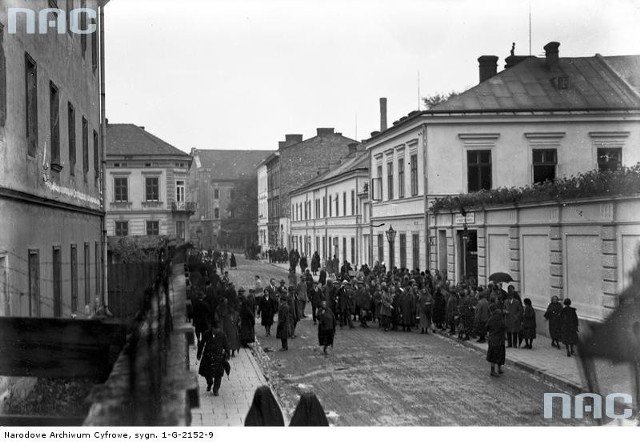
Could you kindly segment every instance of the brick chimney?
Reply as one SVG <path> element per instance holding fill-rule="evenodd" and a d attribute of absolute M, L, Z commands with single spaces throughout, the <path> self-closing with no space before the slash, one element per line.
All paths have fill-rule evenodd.
<path fill-rule="evenodd" d="M 553 71 L 559 69 L 559 49 L 560 43 L 551 41 L 544 46 L 546 59 L 546 66 L 548 70 Z"/>
<path fill-rule="evenodd" d="M 303 135 L 299 134 L 286 134 L 285 137 L 284 147 L 286 147 L 302 142 L 303 138 Z"/>
<path fill-rule="evenodd" d="M 380 103 L 380 132 L 386 131 L 387 127 L 387 98 L 382 97 L 379 99 Z"/>
<path fill-rule="evenodd" d="M 489 79 L 497 74 L 497 67 L 498 57 L 494 55 L 483 55 L 478 58 L 479 66 L 479 82 L 481 83 Z"/>
<path fill-rule="evenodd" d="M 334 134 L 334 128 L 317 128 L 317 136 L 331 135 Z"/>

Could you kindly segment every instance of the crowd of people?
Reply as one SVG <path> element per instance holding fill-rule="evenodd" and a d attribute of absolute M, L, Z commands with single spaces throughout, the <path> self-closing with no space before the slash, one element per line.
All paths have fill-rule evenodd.
<path fill-rule="evenodd" d="M 241 287 L 236 291 L 226 271 L 220 279 L 213 267 L 205 261 L 200 271 L 191 272 L 193 320 L 199 344 L 198 355 L 215 369 L 200 371 L 207 380 L 208 388 L 218 392 L 225 361 L 242 347 L 255 341 L 255 325 L 258 317 L 266 337 L 272 336 L 274 325 L 276 338 L 281 342 L 281 351 L 288 351 L 288 340 L 296 338 L 296 329 L 300 320 L 307 317 L 306 305 L 310 304 L 311 319 L 318 328 L 318 343 L 328 356 L 328 348 L 333 346 L 337 327 L 354 328 L 356 323 L 363 328 L 377 327 L 384 332 L 400 331 L 427 334 L 438 331 L 456 336 L 460 340 L 476 340 L 480 343 L 488 343 L 487 359 L 491 366 L 490 376 L 501 376 L 507 348 L 532 349 L 537 332 L 536 315 L 529 298 L 522 299 L 512 284 L 504 291 L 501 283 L 491 283 L 485 287 L 477 284 L 472 280 L 455 284 L 448 280 L 446 271 L 423 271 L 394 268 L 388 271 L 383 263 L 377 263 L 370 269 L 366 264 L 354 271 L 348 262 L 316 269 L 320 273 L 315 279 L 310 268 L 302 267 L 300 276 L 291 265 L 287 281 L 272 279 L 266 284 L 256 274 L 254 286 L 247 292 Z M 574 356 L 578 337 L 578 318 L 570 300 L 553 297 L 544 316 L 549 322 L 549 332 L 554 346 L 558 348 L 563 342 L 568 357 Z M 293 259 L 298 266 L 302 258 L 293 253 Z M 224 335 L 216 341 L 211 336 Z"/>

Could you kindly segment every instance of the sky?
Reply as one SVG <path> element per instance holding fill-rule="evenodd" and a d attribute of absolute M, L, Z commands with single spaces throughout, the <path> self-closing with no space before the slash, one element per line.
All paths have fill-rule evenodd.
<path fill-rule="evenodd" d="M 105 9 L 107 113 L 110 123 L 135 123 L 187 153 L 192 149 L 248 149 L 275 150 L 286 134 L 302 134 L 305 139 L 315 136 L 317 127 L 331 127 L 352 139 L 363 140 L 380 127 L 379 97 L 388 97 L 388 124 L 419 108 L 421 96 L 465 90 L 478 83 L 478 56 L 498 55 L 500 71 L 514 41 L 516 55 L 529 55 L 529 13 L 531 9 L 531 55 L 543 56 L 545 43 L 559 41 L 561 57 L 640 54 L 640 0 L 242 0 L 110 0 Z"/>

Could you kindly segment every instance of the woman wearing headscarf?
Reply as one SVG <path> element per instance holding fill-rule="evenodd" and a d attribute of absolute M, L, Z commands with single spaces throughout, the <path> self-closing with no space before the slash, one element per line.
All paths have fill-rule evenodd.
<path fill-rule="evenodd" d="M 326 301 L 322 301 L 318 318 L 319 322 L 318 329 L 318 337 L 319 345 L 323 347 L 324 354 L 326 355 L 328 346 L 333 347 L 336 325 L 336 320 L 334 314 L 327 306 Z"/>
<path fill-rule="evenodd" d="M 562 341 L 565 345 L 567 353 L 567 357 L 570 357 L 575 354 L 574 347 L 578 342 L 578 329 L 579 323 L 577 314 L 575 308 L 571 307 L 571 301 L 569 298 L 565 298 L 563 302 L 564 306 L 560 314 L 561 324 L 561 329 Z"/>
<path fill-rule="evenodd" d="M 203 334 L 203 338 L 199 343 L 196 357 L 200 360 L 200 364 L 198 373 L 206 379 L 207 385 L 207 391 L 211 391 L 212 387 L 214 396 L 218 396 L 219 389 L 221 385 L 221 381 L 225 370 L 224 367 L 225 363 L 229 358 L 229 347 L 226 336 L 217 325 Z"/>
<path fill-rule="evenodd" d="M 254 302 L 253 289 L 250 289 L 250 294 L 247 298 L 242 297 L 239 316 L 240 316 L 240 342 L 242 346 L 247 347 L 249 343 L 255 342 L 255 319 L 254 310 L 255 312 Z M 242 288 L 238 291 L 245 292 Z"/>
<path fill-rule="evenodd" d="M 295 410 L 290 422 L 290 426 L 330 426 L 325 413 L 325 412 L 316 395 L 312 392 L 306 392 L 301 395 L 300 400 Z"/>
<path fill-rule="evenodd" d="M 276 334 L 276 338 L 281 340 L 282 346 L 281 351 L 285 351 L 288 350 L 288 340 L 291 334 L 290 329 L 290 315 L 289 306 L 287 300 L 286 295 L 281 295 L 280 300 L 278 311 L 278 321 Z"/>
<path fill-rule="evenodd" d="M 245 419 L 244 426 L 284 426 L 284 420 L 282 412 L 271 390 L 268 386 L 261 386 L 256 389 L 252 403 Z"/>
<path fill-rule="evenodd" d="M 549 321 L 549 334 L 552 340 L 552 345 L 559 349 L 560 349 L 560 342 L 562 335 L 562 322 L 560 316 L 563 308 L 557 296 L 553 296 L 549 305 L 543 317 Z"/>
<path fill-rule="evenodd" d="M 498 376 L 503 373 L 502 366 L 504 365 L 506 357 L 505 342 L 505 335 L 506 327 L 502 311 L 500 309 L 496 304 L 491 304 L 489 308 L 489 319 L 487 323 L 488 341 L 487 360 L 491 365 L 491 370 L 490 375 L 494 377 Z M 498 365 L 498 370 L 496 374 L 495 366 Z"/>

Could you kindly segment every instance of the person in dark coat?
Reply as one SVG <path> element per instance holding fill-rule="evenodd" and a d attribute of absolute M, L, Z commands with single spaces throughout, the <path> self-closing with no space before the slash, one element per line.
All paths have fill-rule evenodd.
<path fill-rule="evenodd" d="M 320 257 L 317 251 L 316 250 L 312 256 L 310 265 L 312 274 L 316 275 L 320 267 Z"/>
<path fill-rule="evenodd" d="M 211 327 L 211 311 L 208 304 L 204 300 L 204 296 L 202 293 L 198 293 L 198 295 L 192 298 L 193 320 L 193 324 L 195 328 L 195 333 L 198 344 L 202 338 L 202 335 Z"/>
<path fill-rule="evenodd" d="M 456 330 L 456 324 L 455 319 L 458 314 L 459 306 L 459 298 L 457 294 L 451 289 L 446 305 L 446 321 L 451 335 L 455 334 Z"/>
<path fill-rule="evenodd" d="M 265 336 L 271 336 L 271 328 L 274 322 L 274 316 L 278 309 L 278 301 L 275 297 L 271 290 L 265 288 L 263 292 L 263 296 L 260 300 L 258 308 L 258 314 L 261 318 L 261 325 L 265 327 Z"/>
<path fill-rule="evenodd" d="M 321 269 L 319 275 L 318 283 L 325 287 L 327 280 L 327 272 L 325 269 Z"/>
<path fill-rule="evenodd" d="M 528 298 L 524 298 L 524 306 L 523 319 L 522 330 L 523 338 L 525 342 L 525 349 L 532 349 L 532 343 L 536 336 L 536 317 L 534 309 L 533 309 L 531 300 Z"/>
<path fill-rule="evenodd" d="M 242 346 L 247 347 L 249 343 L 255 342 L 255 317 L 254 313 L 255 309 L 254 304 L 253 289 L 251 289 L 249 296 L 245 298 L 241 298 L 241 305 L 239 314 L 240 318 L 240 342 Z M 244 291 L 241 287 L 238 292 L 242 292 Z"/>
<path fill-rule="evenodd" d="M 236 351 L 240 350 L 240 344 L 237 313 L 227 304 L 229 303 L 228 298 L 222 298 L 222 302 L 218 307 L 217 312 L 218 324 L 226 336 L 227 341 L 231 352 L 231 356 L 234 356 Z"/>
<path fill-rule="evenodd" d="M 231 253 L 230 258 L 230 268 L 237 268 L 237 264 L 235 255 L 233 254 L 235 253 Z"/>
<path fill-rule="evenodd" d="M 266 385 L 257 388 L 254 394 L 253 400 L 244 422 L 244 426 L 284 426 L 284 418 L 281 410 L 270 388 Z"/>
<path fill-rule="evenodd" d="M 212 387 L 214 396 L 218 396 L 218 394 L 224 372 L 224 364 L 229 358 L 229 347 L 226 336 L 217 325 L 203 334 L 203 338 L 198 345 L 197 356 L 198 360 L 200 360 L 200 364 L 198 373 L 206 379 L 207 385 L 207 391 L 211 391 Z"/>
<path fill-rule="evenodd" d="M 560 346 L 562 322 L 560 316 L 561 312 L 563 308 L 557 296 L 552 296 L 551 302 L 548 306 L 544 316 L 549 322 L 549 334 L 552 340 L 552 345 L 559 349 L 561 348 Z"/>
<path fill-rule="evenodd" d="M 299 260 L 299 264 L 301 271 L 302 274 L 304 274 L 306 269 L 308 268 L 308 261 L 306 256 L 304 255 L 302 255 Z"/>
<path fill-rule="evenodd" d="M 503 313 L 496 304 L 491 304 L 489 308 L 490 317 L 487 323 L 488 339 L 487 361 L 491 364 L 491 370 L 490 375 L 494 377 L 498 376 L 503 373 L 502 366 L 504 365 L 506 357 L 505 342 L 505 332 L 506 328 Z M 498 370 L 496 374 L 495 366 L 498 365 Z"/>
<path fill-rule="evenodd" d="M 568 297 L 563 300 L 564 307 L 560 314 L 561 324 L 561 331 L 562 341 L 565 345 L 567 353 L 567 357 L 570 357 L 575 354 L 574 347 L 578 342 L 578 329 L 579 323 L 577 314 L 575 308 L 571 307 L 571 301 Z"/>
<path fill-rule="evenodd" d="M 308 296 L 311 303 L 312 317 L 314 325 L 318 324 L 317 323 L 317 313 L 320 307 L 323 300 L 323 294 L 322 289 L 318 286 L 318 282 L 314 281 L 312 290 Z"/>
<path fill-rule="evenodd" d="M 301 396 L 290 422 L 290 426 L 329 426 L 329 423 L 326 417 L 326 414 L 316 395 L 312 392 L 304 392 Z"/>
<path fill-rule="evenodd" d="M 334 339 L 336 328 L 336 319 L 332 311 L 327 306 L 326 301 L 322 301 L 318 317 L 319 322 L 318 329 L 318 337 L 319 345 L 323 347 L 324 354 L 327 355 L 327 350 L 328 346 L 333 347 Z"/>
<path fill-rule="evenodd" d="M 508 299 L 505 301 L 504 306 L 506 313 L 506 319 L 507 345 L 508 348 L 514 347 L 515 348 L 519 347 L 518 335 L 522 329 L 522 322 L 523 308 L 521 303 L 515 296 L 513 292 L 508 293 Z"/>
<path fill-rule="evenodd" d="M 423 288 L 422 290 L 418 290 L 416 285 L 414 283 L 414 290 L 417 290 L 419 294 L 418 296 L 419 318 L 419 326 L 421 334 L 428 334 L 432 324 L 433 298 L 429 292 L 428 288 Z"/>
<path fill-rule="evenodd" d="M 276 334 L 276 338 L 281 340 L 282 346 L 281 351 L 285 351 L 288 350 L 288 340 L 290 336 L 290 312 L 289 305 L 287 301 L 287 297 L 285 295 L 281 295 L 278 310 L 278 321 Z"/>
<path fill-rule="evenodd" d="M 446 311 L 446 306 L 447 302 L 442 292 L 440 287 L 436 287 L 434 295 L 434 299 L 433 320 L 435 326 L 440 329 L 444 329 L 445 325 Z"/>
<path fill-rule="evenodd" d="M 398 302 L 400 318 L 400 324 L 402 325 L 403 331 L 411 331 L 411 329 L 415 323 L 416 313 L 416 301 L 415 296 L 411 293 L 409 289 L 404 290 L 400 289 L 399 299 Z"/>

